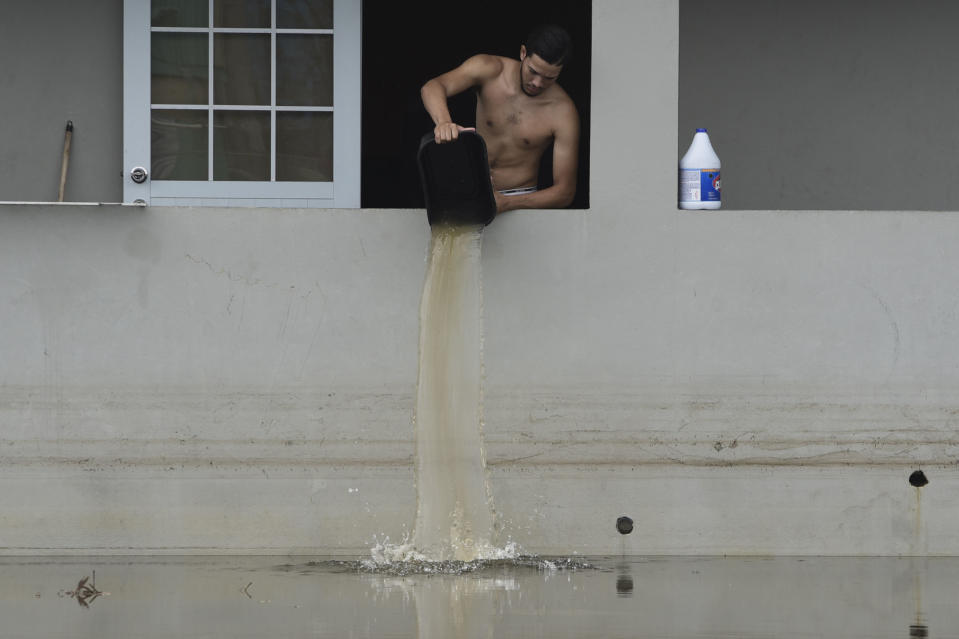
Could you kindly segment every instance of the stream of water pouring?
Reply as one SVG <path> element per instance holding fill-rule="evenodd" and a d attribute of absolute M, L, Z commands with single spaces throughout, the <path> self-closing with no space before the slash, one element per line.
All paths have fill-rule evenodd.
<path fill-rule="evenodd" d="M 415 415 L 417 510 L 412 545 L 428 561 L 469 561 L 503 556 L 494 547 L 494 518 L 491 493 L 487 484 L 482 429 L 482 293 L 481 256 L 482 226 L 456 226 L 436 225 L 432 229 L 428 266 L 420 306 L 419 374 Z"/>
<path fill-rule="evenodd" d="M 355 570 L 399 575 L 420 574 L 461 574 L 493 566 L 532 567 L 542 571 L 588 568 L 589 564 L 572 558 L 548 560 L 522 553 L 515 543 L 496 544 L 500 536 L 486 471 L 482 411 L 483 362 L 481 249 L 483 226 L 433 226 L 420 310 L 419 372 L 414 420 L 416 445 L 415 458 L 417 505 L 413 537 L 395 545 L 387 538 L 374 542 L 369 559 L 343 564 Z"/>
<path fill-rule="evenodd" d="M 387 538 L 374 544 L 369 560 L 359 562 L 360 569 L 401 573 L 468 572 L 490 562 L 522 560 L 523 556 L 512 542 L 497 548 L 495 511 L 486 473 L 482 410 L 483 360 L 481 247 L 483 226 L 433 225 L 420 311 L 419 371 L 414 419 L 416 447 L 415 456 L 417 510 L 412 538 L 393 545 Z"/>
<path fill-rule="evenodd" d="M 493 551 L 493 518 L 492 497 L 486 479 L 486 464 L 482 430 L 483 333 L 482 329 L 483 305 L 482 274 L 480 260 L 484 227 L 435 225 L 432 230 L 429 258 L 420 306 L 420 347 L 419 380 L 416 393 L 416 523 L 413 529 L 413 547 L 431 561 L 470 561 L 489 557 Z"/>

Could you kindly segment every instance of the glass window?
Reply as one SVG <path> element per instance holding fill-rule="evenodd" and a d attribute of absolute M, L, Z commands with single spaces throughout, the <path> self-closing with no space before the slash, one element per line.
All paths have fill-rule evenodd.
<path fill-rule="evenodd" d="M 224 198 L 259 201 L 274 198 L 299 206 L 359 206 L 360 82 L 360 3 L 344 0 L 125 0 L 125 158 L 126 166 L 125 201 L 140 199 L 150 203 L 222 203 Z M 132 168 L 146 167 L 149 178 L 140 184 L 132 180 Z M 148 47 L 137 37 L 146 30 Z"/>

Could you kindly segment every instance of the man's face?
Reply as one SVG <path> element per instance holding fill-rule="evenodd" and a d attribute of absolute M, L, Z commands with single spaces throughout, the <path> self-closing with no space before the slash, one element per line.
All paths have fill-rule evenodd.
<path fill-rule="evenodd" d="M 522 90 L 526 95 L 534 97 L 540 94 L 555 83 L 562 69 L 562 65 L 555 65 L 547 63 L 537 54 L 527 55 L 526 48 L 522 45 L 520 54 L 521 68 L 520 80 Z"/>

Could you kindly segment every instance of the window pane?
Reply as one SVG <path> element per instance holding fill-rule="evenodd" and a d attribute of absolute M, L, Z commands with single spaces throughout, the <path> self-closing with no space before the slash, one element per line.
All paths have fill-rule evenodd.
<path fill-rule="evenodd" d="M 187 33 L 151 33 L 151 102 L 155 104 L 208 104 L 208 39 L 205 34 Z"/>
<path fill-rule="evenodd" d="M 214 27 L 227 28 L 271 28 L 270 0 L 214 0 Z"/>
<path fill-rule="evenodd" d="M 151 7 L 151 27 L 200 27 L 205 28 L 209 26 L 208 9 L 208 2 L 198 2 L 194 0 L 153 0 Z"/>
<path fill-rule="evenodd" d="M 270 105 L 270 36 L 262 34 L 215 34 L 214 39 L 214 103 L 218 105 Z"/>
<path fill-rule="evenodd" d="M 277 35 L 277 104 L 281 106 L 333 106 L 333 37 L 326 35 L 282 35 Z"/>
<path fill-rule="evenodd" d="M 270 181 L 270 112 L 218 111 L 214 113 L 214 180 L 263 181 Z"/>
<path fill-rule="evenodd" d="M 310 29 L 333 29 L 333 0 L 277 0 L 277 28 Z"/>
<path fill-rule="evenodd" d="M 208 112 L 204 110 L 152 110 L 151 115 L 151 172 L 153 180 L 208 180 Z"/>
<path fill-rule="evenodd" d="M 278 112 L 276 116 L 277 136 L 276 177 L 277 181 L 333 181 L 333 112 Z"/>

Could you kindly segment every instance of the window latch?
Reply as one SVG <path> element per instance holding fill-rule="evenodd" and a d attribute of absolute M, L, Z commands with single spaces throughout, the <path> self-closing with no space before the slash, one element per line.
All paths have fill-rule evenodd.
<path fill-rule="evenodd" d="M 148 176 L 148 173 L 146 169 L 142 167 L 136 167 L 131 170 L 130 176 L 133 181 L 138 184 L 141 184 L 145 182 Z"/>

